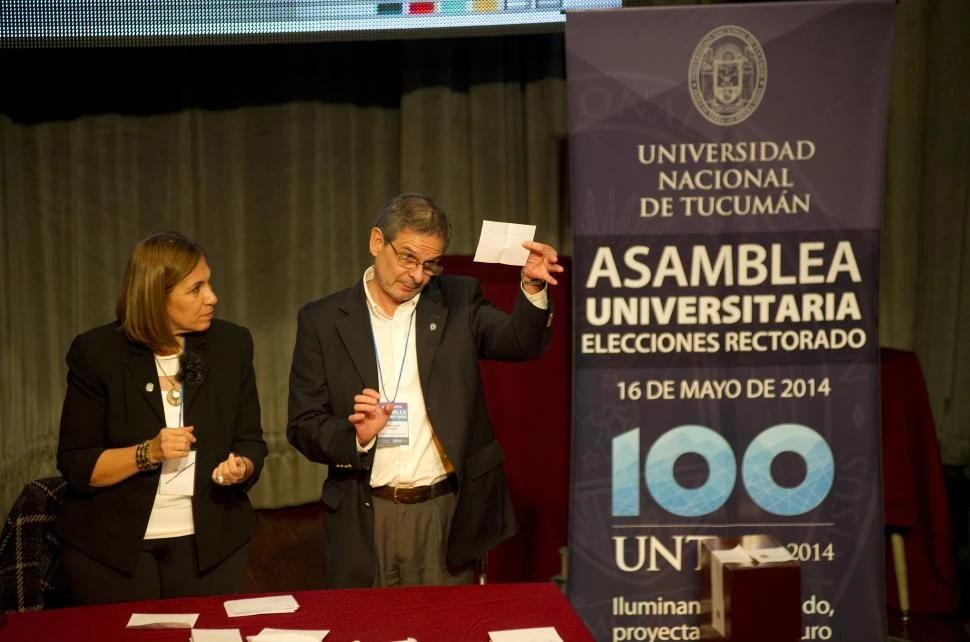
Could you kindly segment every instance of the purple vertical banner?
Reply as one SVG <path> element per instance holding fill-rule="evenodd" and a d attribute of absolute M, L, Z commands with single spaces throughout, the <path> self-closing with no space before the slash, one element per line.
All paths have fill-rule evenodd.
<path fill-rule="evenodd" d="M 878 270 L 893 3 L 888 0 L 850 0 L 569 12 L 566 25 L 574 268 L 574 414 L 568 581 L 569 599 L 598 640 L 708 640 L 700 593 L 699 550 L 706 537 L 770 534 L 801 564 L 802 640 L 873 642 L 886 639 L 883 513 L 880 458 L 877 306 Z"/>

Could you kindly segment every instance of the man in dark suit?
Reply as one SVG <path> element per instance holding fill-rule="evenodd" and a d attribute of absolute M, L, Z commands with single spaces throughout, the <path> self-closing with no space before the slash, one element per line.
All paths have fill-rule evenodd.
<path fill-rule="evenodd" d="M 514 517 L 502 464 L 504 453 L 493 436 L 478 366 L 478 359 L 525 360 L 541 356 L 551 337 L 552 303 L 546 289 L 563 270 L 552 247 L 534 242 L 523 243 L 530 255 L 521 272 L 522 290 L 510 315 L 484 299 L 477 281 L 467 277 L 443 275 L 439 260 L 450 242 L 451 230 L 446 214 L 430 198 L 408 193 L 388 200 L 371 231 L 369 248 L 375 262 L 354 286 L 308 304 L 300 310 L 290 379 L 288 440 L 309 459 L 329 466 L 323 487 L 326 584 L 334 588 L 471 583 L 474 560 L 516 531 Z"/>

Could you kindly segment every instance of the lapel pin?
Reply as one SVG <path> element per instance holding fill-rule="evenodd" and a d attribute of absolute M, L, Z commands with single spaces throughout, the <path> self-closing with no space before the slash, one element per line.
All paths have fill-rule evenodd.
<path fill-rule="evenodd" d="M 154 384 L 150 382 L 145 384 L 145 390 L 150 393 L 153 392 L 154 388 Z"/>
<path fill-rule="evenodd" d="M 429 328 L 431 332 L 436 331 L 437 328 L 437 324 L 435 323 L 430 323 Z"/>

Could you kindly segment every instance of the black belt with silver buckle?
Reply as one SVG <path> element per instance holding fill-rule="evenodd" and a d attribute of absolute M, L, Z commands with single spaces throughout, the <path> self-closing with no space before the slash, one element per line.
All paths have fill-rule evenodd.
<path fill-rule="evenodd" d="M 386 485 L 372 488 L 370 493 L 375 497 L 401 504 L 412 504 L 419 503 L 453 492 L 457 491 L 457 484 L 455 475 L 450 475 L 443 480 L 431 485 L 412 487 L 398 487 Z"/>

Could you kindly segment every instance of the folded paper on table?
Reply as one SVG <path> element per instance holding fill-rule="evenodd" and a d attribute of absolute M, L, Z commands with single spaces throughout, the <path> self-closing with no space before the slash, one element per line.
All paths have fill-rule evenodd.
<path fill-rule="evenodd" d="M 127 624 L 127 628 L 164 628 L 191 629 L 195 624 L 199 616 L 199 613 L 171 614 L 149 614 L 133 613 L 130 618 Z"/>
<path fill-rule="evenodd" d="M 491 642 L 564 642 L 554 627 L 539 627 L 541 628 L 518 629 L 498 631 L 493 631 L 489 633 Z"/>
<path fill-rule="evenodd" d="M 261 614 L 290 613 L 298 609 L 299 605 L 292 595 L 278 596 L 232 600 L 226 601 L 224 605 L 228 617 L 235 617 Z"/>
<path fill-rule="evenodd" d="M 247 642 L 320 642 L 329 634 L 329 630 L 284 629 L 269 628 L 265 628 L 256 635 L 247 636 Z"/>
<path fill-rule="evenodd" d="M 191 633 L 190 642 L 242 642 L 241 634 L 239 629 L 193 629 Z"/>

